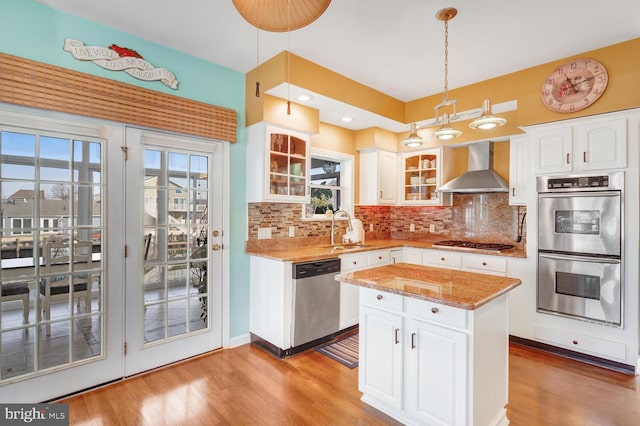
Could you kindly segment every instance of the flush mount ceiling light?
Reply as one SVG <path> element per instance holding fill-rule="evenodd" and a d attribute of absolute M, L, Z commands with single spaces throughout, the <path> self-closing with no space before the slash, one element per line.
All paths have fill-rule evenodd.
<path fill-rule="evenodd" d="M 423 140 L 417 136 L 417 130 L 434 125 L 441 124 L 440 128 L 432 134 L 439 140 L 449 140 L 459 136 L 463 133 L 451 127 L 450 122 L 470 117 L 460 117 L 456 112 L 456 108 L 457 100 L 448 98 L 448 22 L 457 15 L 457 9 L 451 7 L 440 10 L 436 15 L 437 19 L 444 22 L 445 26 L 444 41 L 444 78 L 443 101 L 434 107 L 435 113 L 435 119 L 429 120 L 429 124 L 425 124 L 419 127 L 414 124 L 411 125 L 411 132 L 408 138 L 400 143 L 405 146 L 419 146 L 417 139 Z M 477 117 L 469 126 L 473 129 L 487 130 L 506 124 L 506 119 L 492 115 L 489 99 L 485 99 L 481 109 L 474 110 L 463 113 L 462 115 L 468 115 L 472 114 Z M 452 114 L 445 112 L 440 113 L 441 108 L 450 106 L 452 110 Z M 482 112 L 479 117 L 475 114 Z"/>

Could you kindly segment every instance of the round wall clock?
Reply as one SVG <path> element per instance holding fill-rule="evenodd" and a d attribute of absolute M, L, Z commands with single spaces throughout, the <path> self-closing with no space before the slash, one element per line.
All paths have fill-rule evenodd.
<path fill-rule="evenodd" d="M 581 110 L 593 104 L 605 91 L 608 81 L 608 75 L 603 65 L 596 61 L 589 59 L 578 59 L 566 63 L 555 69 L 545 80 L 542 86 L 541 96 L 544 103 L 551 110 L 563 113 L 569 113 Z"/>

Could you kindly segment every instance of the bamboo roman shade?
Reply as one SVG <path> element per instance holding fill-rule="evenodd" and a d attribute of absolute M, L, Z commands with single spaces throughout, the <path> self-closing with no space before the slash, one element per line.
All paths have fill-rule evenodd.
<path fill-rule="evenodd" d="M 236 142 L 237 117 L 234 110 L 174 96 L 99 77 L 14 56 L 0 53 L 0 102 L 91 117 L 130 124 L 227 141 Z"/>

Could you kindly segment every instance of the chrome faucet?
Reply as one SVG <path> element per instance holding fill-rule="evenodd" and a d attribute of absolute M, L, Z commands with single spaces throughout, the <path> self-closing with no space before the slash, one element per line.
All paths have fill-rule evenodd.
<path fill-rule="evenodd" d="M 348 211 L 342 210 L 338 210 L 333 213 L 331 221 L 331 246 L 335 245 L 334 239 L 335 231 L 335 219 L 339 213 L 342 213 L 347 215 L 348 222 L 347 225 L 347 230 L 348 232 L 352 232 L 353 230 L 351 222 L 351 217 Z"/>

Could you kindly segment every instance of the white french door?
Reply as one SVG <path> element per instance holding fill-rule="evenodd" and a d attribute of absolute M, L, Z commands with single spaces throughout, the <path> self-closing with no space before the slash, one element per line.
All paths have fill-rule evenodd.
<path fill-rule="evenodd" d="M 222 347 L 222 292 L 223 156 L 222 143 L 131 128 L 127 128 L 125 137 L 127 149 L 125 199 L 125 227 L 127 254 L 125 262 L 125 330 L 126 342 L 125 375 L 130 375 Z"/>

